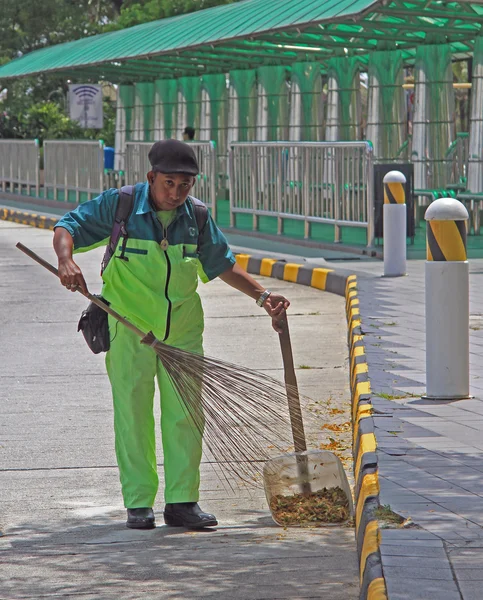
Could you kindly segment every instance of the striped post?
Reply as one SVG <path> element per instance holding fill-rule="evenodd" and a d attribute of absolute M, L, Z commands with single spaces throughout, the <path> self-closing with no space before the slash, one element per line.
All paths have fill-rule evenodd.
<path fill-rule="evenodd" d="M 407 218 L 405 198 L 405 188 L 406 178 L 400 171 L 389 171 L 383 179 L 384 193 L 383 220 L 384 250 L 384 276 L 391 277 L 402 276 L 406 274 L 406 240 Z"/>
<path fill-rule="evenodd" d="M 425 214 L 427 225 L 427 259 L 425 271 L 426 355 L 426 399 L 460 399 L 469 397 L 469 271 L 466 249 L 466 225 L 468 218 L 468 211 L 460 201 L 450 198 L 442 198 L 431 203 Z"/>

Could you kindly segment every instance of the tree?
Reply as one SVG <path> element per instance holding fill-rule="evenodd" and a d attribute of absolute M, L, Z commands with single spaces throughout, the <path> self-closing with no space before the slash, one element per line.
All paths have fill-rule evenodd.
<path fill-rule="evenodd" d="M 227 4 L 237 0 L 41 0 L 0 0 L 0 65 L 34 50 L 116 29 L 120 29 L 145 22 L 195 11 L 221 4 Z M 86 137 L 90 139 L 103 139 L 111 146 L 114 142 L 115 106 L 106 100 L 104 104 L 105 126 L 102 130 L 82 130 L 65 116 L 66 121 L 60 118 L 66 111 L 67 80 L 54 74 L 41 74 L 9 83 L 6 98 L 0 101 L 0 138 L 17 137 L 24 138 L 63 137 Z"/>
<path fill-rule="evenodd" d="M 4 59 L 12 59 L 37 49 L 52 45 L 77 39 L 102 32 L 105 25 L 118 17 L 119 12 L 113 0 L 43 0 L 39 2 L 35 0 L 21 0 L 14 2 L 10 0 L 0 0 L 0 56 Z"/>

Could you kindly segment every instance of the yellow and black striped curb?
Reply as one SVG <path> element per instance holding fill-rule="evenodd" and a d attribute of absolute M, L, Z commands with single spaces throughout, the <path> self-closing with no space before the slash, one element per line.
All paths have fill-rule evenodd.
<path fill-rule="evenodd" d="M 306 285 L 337 294 L 345 297 L 348 328 L 348 343 L 350 354 L 350 383 L 352 403 L 353 447 L 355 491 L 354 489 L 356 540 L 360 571 L 360 600 L 388 600 L 387 589 L 383 573 L 380 546 L 381 536 L 375 512 L 380 505 L 379 496 L 378 462 L 376 451 L 377 446 L 372 412 L 371 393 L 367 361 L 362 332 L 356 276 L 344 274 L 325 268 L 309 268 L 302 265 L 269 258 L 260 258 L 245 254 L 236 254 L 237 263 L 251 274 L 266 276 Z"/>
<path fill-rule="evenodd" d="M 278 260 L 271 258 L 261 258 L 246 254 L 236 254 L 237 263 L 249 273 L 278 279 L 312 287 L 344 296 L 347 276 L 336 273 L 333 269 L 317 267 L 311 268 L 300 264 L 287 262 L 283 260 Z"/>
<path fill-rule="evenodd" d="M 375 434 L 368 367 L 361 325 L 361 319 L 357 289 L 357 279 L 355 275 L 347 277 L 345 294 L 348 329 L 348 340 L 350 364 L 350 381 L 352 404 L 353 448 L 355 491 L 354 489 L 356 539 L 360 570 L 360 600 L 387 600 L 388 596 L 383 572 L 380 547 L 381 537 L 375 510 L 380 506 L 379 498 L 380 490 L 378 474 L 377 444 Z"/>
<path fill-rule="evenodd" d="M 39 228 L 53 230 L 55 223 L 61 218 L 48 217 L 34 213 L 21 211 L 9 208 L 1 207 L 0 210 L 0 219 Z"/>

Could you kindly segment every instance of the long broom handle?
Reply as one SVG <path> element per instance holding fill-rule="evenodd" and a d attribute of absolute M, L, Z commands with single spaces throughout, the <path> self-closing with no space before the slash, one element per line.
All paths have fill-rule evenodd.
<path fill-rule="evenodd" d="M 307 450 L 302 414 L 296 376 L 295 374 L 293 356 L 288 321 L 286 317 L 282 324 L 282 331 L 279 335 L 283 361 L 284 371 L 284 377 L 288 399 L 289 412 L 295 451 L 296 452 L 303 452 Z"/>
<path fill-rule="evenodd" d="M 145 333 L 108 306 L 107 304 L 88 292 L 84 293 L 78 285 L 75 289 L 92 302 L 119 321 L 137 335 L 143 339 L 146 335 Z M 57 268 L 56 268 L 20 242 L 15 246 L 39 264 L 58 277 L 59 275 Z"/>

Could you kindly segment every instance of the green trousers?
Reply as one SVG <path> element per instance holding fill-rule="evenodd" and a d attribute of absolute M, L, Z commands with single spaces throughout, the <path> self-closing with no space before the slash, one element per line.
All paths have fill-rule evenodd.
<path fill-rule="evenodd" d="M 202 451 L 202 435 L 193 425 L 155 352 L 148 346 L 140 344 L 140 338 L 109 316 L 109 325 L 111 336 L 111 346 L 106 355 L 106 366 L 112 389 L 114 409 L 115 446 L 125 508 L 152 507 L 158 490 L 158 480 L 155 445 L 155 422 L 153 412 L 153 403 L 155 391 L 155 378 L 157 378 L 161 401 L 161 426 L 164 461 L 165 490 L 164 497 L 166 503 L 195 502 L 199 500 L 199 469 Z M 176 347 L 202 354 L 202 336 L 199 331 L 176 341 Z"/>

